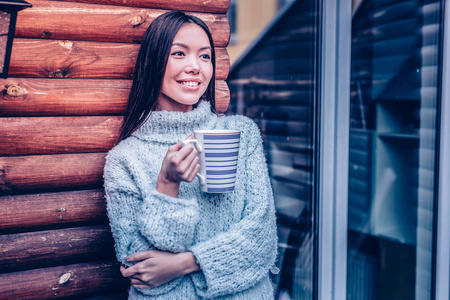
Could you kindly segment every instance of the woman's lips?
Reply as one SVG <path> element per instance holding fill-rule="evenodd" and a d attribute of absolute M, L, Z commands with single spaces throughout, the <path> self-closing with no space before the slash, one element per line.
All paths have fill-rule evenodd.
<path fill-rule="evenodd" d="M 178 81 L 178 83 L 184 87 L 189 89 L 194 90 L 198 89 L 200 85 L 200 82 L 194 81 Z"/>

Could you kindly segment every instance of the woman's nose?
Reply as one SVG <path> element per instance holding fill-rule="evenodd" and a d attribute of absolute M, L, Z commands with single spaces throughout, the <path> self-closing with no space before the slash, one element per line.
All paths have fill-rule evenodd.
<path fill-rule="evenodd" d="M 200 70 L 199 64 L 196 58 L 193 57 L 189 59 L 188 63 L 185 68 L 185 70 L 187 73 L 191 73 L 198 74 Z"/>

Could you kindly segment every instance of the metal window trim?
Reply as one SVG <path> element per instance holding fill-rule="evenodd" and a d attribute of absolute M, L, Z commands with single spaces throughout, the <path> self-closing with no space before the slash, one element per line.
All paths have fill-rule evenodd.
<path fill-rule="evenodd" d="M 435 290 L 435 299 L 450 299 L 450 293 L 449 289 L 450 281 L 450 221 L 449 217 L 450 211 L 450 185 L 448 184 L 450 181 L 450 105 L 450 57 L 449 53 L 450 49 L 450 5 L 444 3 L 443 35 L 442 44 L 443 42 L 442 62 L 441 105 L 440 131 L 439 168 L 438 186 L 437 235 L 436 247 Z"/>
<path fill-rule="evenodd" d="M 349 131 L 350 83 L 351 26 L 352 14 L 351 1 L 323 0 L 321 10 L 321 44 L 319 84 L 319 92 L 320 98 L 318 128 L 319 135 L 318 146 L 318 209 L 317 230 L 318 234 L 317 291 L 317 299 L 323 300 L 334 299 L 346 299 L 347 239 L 348 180 Z"/>

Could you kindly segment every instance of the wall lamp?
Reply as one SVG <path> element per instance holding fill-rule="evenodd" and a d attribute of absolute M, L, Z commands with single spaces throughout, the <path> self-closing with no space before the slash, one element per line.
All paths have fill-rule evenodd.
<path fill-rule="evenodd" d="M 17 0 L 11 0 L 9 1 L 0 1 L 0 78 L 7 78 L 8 74 L 11 53 L 14 36 L 15 32 L 15 28 L 17 16 L 17 12 L 25 8 L 33 6 L 25 1 Z"/>

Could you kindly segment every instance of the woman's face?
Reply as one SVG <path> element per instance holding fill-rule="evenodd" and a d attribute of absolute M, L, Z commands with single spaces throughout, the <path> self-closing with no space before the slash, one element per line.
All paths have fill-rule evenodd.
<path fill-rule="evenodd" d="M 181 27 L 174 39 L 170 52 L 162 84 L 161 93 L 158 99 L 159 110 L 178 111 L 187 111 L 192 110 L 192 105 L 196 104 L 207 89 L 213 74 L 212 55 L 212 51 L 207 34 L 200 26 L 193 24 L 186 24 Z"/>

